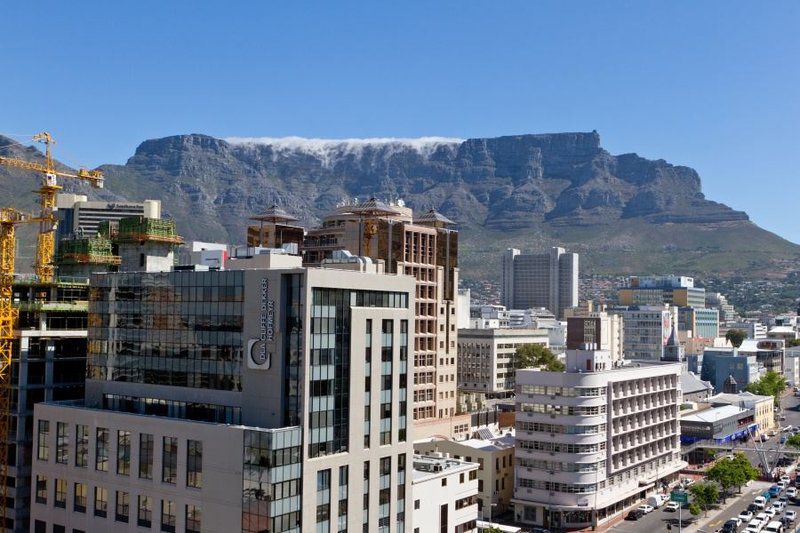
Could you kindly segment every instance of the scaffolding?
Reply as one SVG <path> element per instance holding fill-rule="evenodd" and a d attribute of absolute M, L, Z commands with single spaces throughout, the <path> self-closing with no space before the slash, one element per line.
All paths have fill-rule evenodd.
<path fill-rule="evenodd" d="M 120 257 L 113 252 L 113 243 L 108 239 L 98 234 L 97 236 L 89 238 L 88 237 L 63 239 L 59 244 L 59 249 L 58 262 L 72 264 L 94 264 L 117 265 L 121 263 Z"/>
<path fill-rule="evenodd" d="M 118 242 L 139 242 L 152 241 L 173 244 L 183 244 L 183 239 L 176 232 L 176 226 L 174 220 L 168 220 L 147 218 L 143 216 L 123 218 L 119 222 L 117 238 Z"/>

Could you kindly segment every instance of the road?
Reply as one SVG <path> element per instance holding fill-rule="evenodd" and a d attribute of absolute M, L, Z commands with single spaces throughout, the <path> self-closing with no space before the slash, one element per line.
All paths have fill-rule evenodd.
<path fill-rule="evenodd" d="M 719 528 L 727 520 L 737 515 L 751 503 L 755 497 L 769 487 L 772 483 L 758 482 L 753 482 L 750 486 L 744 489 L 742 495 L 735 498 L 729 498 L 727 502 L 721 505 L 722 511 L 710 511 L 708 519 L 701 515 L 689 529 L 696 531 L 699 524 L 702 532 L 712 532 Z M 654 511 L 637 521 L 623 521 L 609 530 L 615 533 L 653 533 L 665 531 L 668 523 L 677 523 L 678 513 L 674 512 L 666 512 L 663 508 Z M 786 416 L 786 420 L 779 423 L 783 425 L 800 426 L 800 398 L 789 396 L 782 401 L 782 414 Z M 784 446 L 780 445 L 780 434 L 757 446 L 764 450 L 769 462 L 774 466 L 776 460 L 783 455 Z M 731 450 L 735 452 L 740 451 L 746 454 L 753 464 L 757 466 L 761 462 L 760 454 L 755 450 L 756 446 L 751 442 L 735 446 Z M 682 516 L 684 523 L 690 516 L 687 509 L 683 509 Z M 790 503 L 788 509 L 795 509 L 800 515 L 800 506 Z M 673 527 L 674 533 L 678 529 Z"/>

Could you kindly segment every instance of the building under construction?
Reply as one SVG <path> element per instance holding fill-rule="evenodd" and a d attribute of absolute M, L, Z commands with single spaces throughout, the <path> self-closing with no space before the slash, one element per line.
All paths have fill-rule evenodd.
<path fill-rule="evenodd" d="M 13 286 L 12 305 L 19 311 L 12 360 L 11 387 L 12 391 L 9 445 L 8 493 L 6 512 L 6 529 L 16 532 L 30 532 L 30 514 L 32 487 L 31 464 L 40 454 L 33 447 L 33 416 L 33 405 L 38 402 L 83 399 L 86 371 L 89 286 L 88 277 L 91 272 L 110 271 L 170 270 L 173 262 L 173 248 L 182 241 L 175 231 L 175 222 L 135 216 L 120 220 L 105 221 L 99 224 L 100 233 L 89 237 L 70 235 L 60 241 L 56 258 L 58 276 L 52 282 L 42 282 L 35 276 L 17 277 Z M 47 429 L 66 439 L 75 439 L 73 428 L 56 427 Z"/>

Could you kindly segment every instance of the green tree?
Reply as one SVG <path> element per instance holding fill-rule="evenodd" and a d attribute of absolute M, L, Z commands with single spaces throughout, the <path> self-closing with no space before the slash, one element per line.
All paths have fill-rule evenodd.
<path fill-rule="evenodd" d="M 792 436 L 787 439 L 786 444 L 794 448 L 800 449 L 800 434 L 797 434 Z"/>
<path fill-rule="evenodd" d="M 483 532 L 486 533 L 502 533 L 502 532 L 499 528 L 495 527 L 491 527 L 487 529 L 483 529 Z"/>
<path fill-rule="evenodd" d="M 750 462 L 745 455 L 741 453 L 736 453 L 733 459 L 726 458 L 716 463 L 712 468 L 707 471 L 707 479 L 716 483 L 720 486 L 725 493 L 735 488 L 740 492 L 743 485 L 750 481 L 758 478 L 759 472 Z"/>
<path fill-rule="evenodd" d="M 788 347 L 795 347 L 800 346 L 800 339 L 787 339 L 786 342 L 785 346 Z"/>
<path fill-rule="evenodd" d="M 768 396 L 773 396 L 775 405 L 779 407 L 782 394 L 788 385 L 783 375 L 773 371 L 769 371 L 764 374 L 760 380 L 749 384 L 746 388 L 747 391 L 756 394 Z"/>
<path fill-rule="evenodd" d="M 516 349 L 515 366 L 516 369 L 534 368 L 541 368 L 547 371 L 564 372 L 565 366 L 548 347 L 540 344 L 523 344 Z"/>
<path fill-rule="evenodd" d="M 688 508 L 691 515 L 696 517 L 700 514 L 701 510 L 701 509 L 697 503 L 691 503 Z"/>
<path fill-rule="evenodd" d="M 695 503 L 707 514 L 708 509 L 718 501 L 720 494 L 719 486 L 715 483 L 709 482 L 699 482 L 689 486 L 689 491 L 692 495 Z"/>
<path fill-rule="evenodd" d="M 743 330 L 739 329 L 731 329 L 726 332 L 725 337 L 734 347 L 739 348 L 743 342 L 747 337 L 747 333 Z"/>

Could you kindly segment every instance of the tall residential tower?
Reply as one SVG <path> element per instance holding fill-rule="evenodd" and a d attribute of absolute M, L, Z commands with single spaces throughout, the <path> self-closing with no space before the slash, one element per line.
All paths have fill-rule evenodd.
<path fill-rule="evenodd" d="M 565 252 L 564 248 L 552 247 L 548 253 L 536 254 L 521 254 L 520 250 L 509 248 L 503 256 L 502 267 L 502 302 L 508 309 L 522 309 L 544 307 L 550 310 L 557 318 L 561 318 L 564 310 L 578 305 L 579 273 L 579 254 Z"/>

